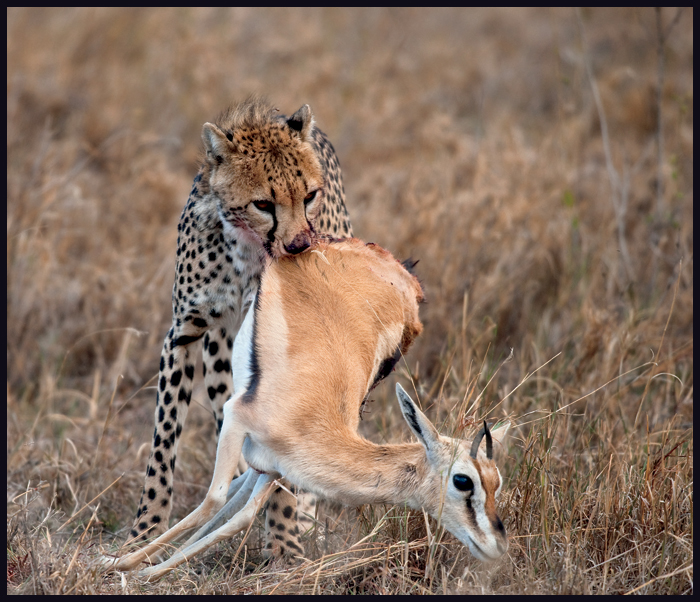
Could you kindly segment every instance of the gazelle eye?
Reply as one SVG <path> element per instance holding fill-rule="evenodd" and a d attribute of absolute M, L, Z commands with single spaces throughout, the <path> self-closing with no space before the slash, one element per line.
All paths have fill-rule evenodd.
<path fill-rule="evenodd" d="M 274 213 L 274 203 L 267 201 L 253 201 L 253 203 L 257 209 L 261 211 L 270 213 Z"/>
<path fill-rule="evenodd" d="M 304 199 L 304 204 L 307 205 L 313 201 L 316 197 L 318 192 L 318 190 L 316 190 L 312 192 L 308 193 Z"/>
<path fill-rule="evenodd" d="M 461 474 L 455 474 L 453 478 L 453 482 L 456 488 L 461 491 L 470 492 L 474 490 L 474 484 L 472 480 L 469 476 Z"/>

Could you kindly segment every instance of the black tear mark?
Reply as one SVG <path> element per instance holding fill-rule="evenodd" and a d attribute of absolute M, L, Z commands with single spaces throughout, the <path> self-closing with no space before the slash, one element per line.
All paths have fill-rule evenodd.
<path fill-rule="evenodd" d="M 275 238 L 275 233 L 278 226 L 278 223 L 274 209 L 273 210 L 270 214 L 273 220 L 273 226 L 268 233 L 267 236 L 269 243 L 270 243 L 274 242 Z"/>

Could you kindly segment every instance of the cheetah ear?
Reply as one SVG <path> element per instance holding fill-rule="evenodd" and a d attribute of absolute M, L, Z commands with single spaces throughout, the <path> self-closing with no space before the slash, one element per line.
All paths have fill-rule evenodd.
<path fill-rule="evenodd" d="M 313 114 L 309 105 L 305 104 L 300 109 L 287 119 L 287 124 L 293 133 L 297 133 L 301 139 L 305 141 L 309 140 L 314 126 L 314 119 Z"/>
<path fill-rule="evenodd" d="M 228 139 L 225 133 L 216 125 L 209 123 L 205 123 L 202 132 L 202 138 L 206 152 L 206 158 L 207 162 L 213 165 L 220 164 L 235 151 L 235 147 L 232 141 Z"/>

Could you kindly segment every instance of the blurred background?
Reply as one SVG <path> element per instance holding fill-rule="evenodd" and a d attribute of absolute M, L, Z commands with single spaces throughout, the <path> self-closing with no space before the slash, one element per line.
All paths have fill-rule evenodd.
<path fill-rule="evenodd" d="M 478 399 L 478 412 L 498 417 L 563 406 L 616 379 L 614 404 L 605 390 L 574 406 L 584 417 L 571 431 L 579 434 L 590 417 L 610 419 L 610 437 L 665 429 L 670 419 L 680 430 L 692 428 L 693 234 L 693 11 L 672 9 L 377 9 L 7 9 L 7 302 L 8 496 L 31 483 L 51 483 L 41 491 L 45 505 L 64 510 L 86 501 L 125 470 L 127 474 L 104 500 L 102 521 L 115 529 L 126 525 L 135 511 L 150 440 L 160 348 L 169 324 L 178 220 L 198 168 L 201 125 L 249 94 L 264 94 L 287 115 L 307 102 L 337 151 L 344 175 L 348 209 L 357 237 L 383 245 L 401 259 L 413 257 L 428 300 L 421 308 L 425 329 L 399 374 L 412 374 L 424 405 L 446 422 L 460 401 Z M 201 383 L 196 388 L 178 463 L 176 516 L 182 516 L 209 483 L 215 431 Z M 392 386 L 382 385 L 363 427 L 368 435 L 393 440 L 408 438 L 390 396 Z M 105 479 L 97 484 L 79 479 L 99 465 Z M 537 368 L 541 370 L 504 401 L 509 392 Z"/>

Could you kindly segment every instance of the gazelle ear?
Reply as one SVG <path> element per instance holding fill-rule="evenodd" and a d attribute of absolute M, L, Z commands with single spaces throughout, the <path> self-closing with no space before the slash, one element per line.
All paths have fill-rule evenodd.
<path fill-rule="evenodd" d="M 305 141 L 309 140 L 314 124 L 314 117 L 309 105 L 305 104 L 290 117 L 287 120 L 287 124 L 292 131 L 296 133 L 297 132 L 301 139 Z"/>
<path fill-rule="evenodd" d="M 403 415 L 410 428 L 426 449 L 429 454 L 437 452 L 440 441 L 440 436 L 436 429 L 401 386 L 397 382 L 396 389 L 396 393 L 401 409 Z"/>
<path fill-rule="evenodd" d="M 511 422 L 506 422 L 495 429 L 491 431 L 491 436 L 494 442 L 500 444 L 496 447 L 503 447 L 509 430 L 511 425 Z"/>
<path fill-rule="evenodd" d="M 202 130 L 202 139 L 205 147 L 207 162 L 213 165 L 221 164 L 225 160 L 234 152 L 235 148 L 232 141 L 228 139 L 225 133 L 216 125 L 209 123 L 205 123 Z"/>

